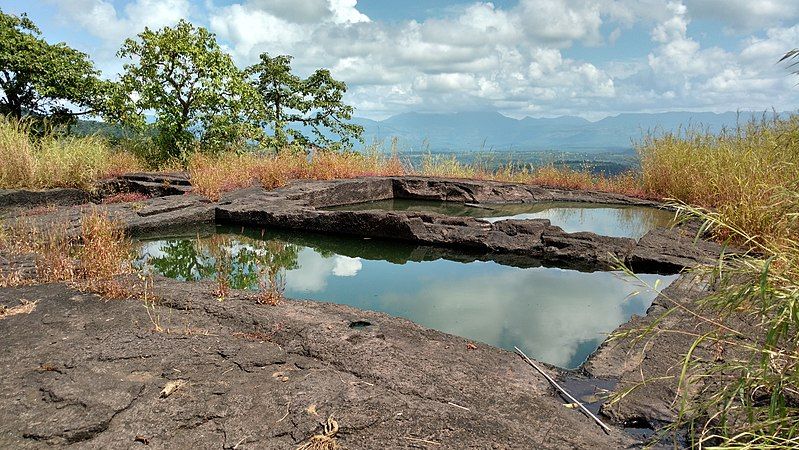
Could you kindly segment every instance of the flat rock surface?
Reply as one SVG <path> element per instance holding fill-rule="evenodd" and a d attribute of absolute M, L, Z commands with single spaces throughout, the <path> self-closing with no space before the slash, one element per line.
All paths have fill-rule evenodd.
<path fill-rule="evenodd" d="M 339 423 L 338 442 L 350 449 L 407 448 L 626 448 L 636 441 L 618 429 L 607 435 L 577 410 L 567 409 L 542 378 L 514 354 L 484 345 L 468 350 L 465 340 L 417 326 L 408 321 L 338 305 L 288 300 L 277 306 L 258 305 L 248 298 L 215 299 L 210 284 L 157 280 L 154 294 L 163 300 L 148 311 L 139 299 L 108 301 L 56 284 L 0 289 L 0 305 L 15 306 L 22 300 L 37 301 L 33 312 L 0 318 L 0 448 L 39 448 L 70 445 L 76 448 L 293 448 L 321 430 L 321 423 L 331 415 Z M 176 390 L 165 398 L 161 392 L 169 383 L 179 383 Z"/>

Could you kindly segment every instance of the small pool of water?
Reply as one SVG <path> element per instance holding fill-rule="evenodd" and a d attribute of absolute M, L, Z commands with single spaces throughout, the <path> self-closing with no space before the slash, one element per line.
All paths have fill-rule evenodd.
<path fill-rule="evenodd" d="M 577 368 L 616 327 L 635 314 L 643 314 L 656 295 L 621 274 L 613 272 L 586 272 L 544 267 L 523 268 L 482 261 L 462 262 L 431 257 L 429 248 L 385 241 L 307 234 L 219 228 L 215 234 L 140 242 L 137 264 L 146 270 L 181 280 L 214 279 L 220 267 L 227 273 L 232 288 L 259 289 L 259 277 L 270 270 L 282 276 L 287 297 L 335 302 L 406 318 L 425 326 L 510 350 L 517 346 L 536 359 L 565 368 Z M 659 279 L 658 290 L 667 285 L 677 276 L 643 275 L 641 279 L 653 287 Z"/>
<path fill-rule="evenodd" d="M 570 202 L 550 202 L 530 204 L 483 204 L 478 207 L 468 206 L 462 203 L 398 199 L 392 199 L 332 207 L 328 210 L 348 210 L 353 211 L 379 209 L 379 210 L 433 212 L 453 216 L 463 216 L 479 218 L 492 222 L 507 219 L 549 219 L 553 225 L 561 227 L 566 232 L 588 231 L 605 236 L 639 238 L 654 228 L 669 226 L 674 216 L 673 212 L 650 207 L 597 204 Z"/>

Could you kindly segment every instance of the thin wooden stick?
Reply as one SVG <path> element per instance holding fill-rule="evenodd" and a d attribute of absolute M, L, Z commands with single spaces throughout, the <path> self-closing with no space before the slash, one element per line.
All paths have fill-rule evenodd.
<path fill-rule="evenodd" d="M 403 437 L 408 440 L 421 442 L 433 445 L 441 445 L 441 443 L 424 439 L 410 437 L 406 436 L 407 437 Z"/>
<path fill-rule="evenodd" d="M 550 376 L 537 365 L 521 350 L 517 347 L 514 347 L 517 353 L 530 365 L 534 368 L 542 375 L 556 388 L 583 411 L 586 415 L 592 419 L 608 434 L 610 434 L 610 428 L 605 423 L 589 410 L 579 401 L 576 399 L 563 388 Z"/>
<path fill-rule="evenodd" d="M 466 407 L 456 404 L 452 402 L 446 402 L 450 405 L 467 411 L 470 411 L 470 409 Z"/>

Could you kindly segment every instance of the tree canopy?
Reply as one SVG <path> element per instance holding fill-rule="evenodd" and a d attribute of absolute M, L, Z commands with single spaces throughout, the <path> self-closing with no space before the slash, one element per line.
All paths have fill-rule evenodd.
<path fill-rule="evenodd" d="M 128 125 L 145 127 L 145 112 L 152 110 L 155 114 L 156 141 L 166 157 L 176 157 L 193 150 L 198 140 L 207 148 L 217 149 L 235 146 L 252 138 L 257 138 L 259 132 L 248 117 L 252 110 L 256 95 L 228 54 L 222 51 L 213 34 L 206 29 L 181 20 L 177 25 L 154 31 L 147 28 L 134 39 L 127 39 L 118 53 L 119 57 L 130 58 L 132 62 L 125 64 L 114 103 L 117 119 Z"/>
<path fill-rule="evenodd" d="M 157 162 L 183 156 L 197 149 L 214 151 L 246 148 L 257 145 L 278 150 L 291 146 L 304 149 L 313 146 L 339 150 L 361 139 L 363 128 L 351 123 L 353 108 L 343 102 L 346 84 L 333 78 L 328 70 L 318 69 L 305 79 L 291 72 L 291 56 L 262 54 L 258 63 L 241 71 L 219 45 L 214 34 L 183 19 L 174 26 L 153 30 L 147 28 L 135 37 L 126 39 L 116 56 L 127 60 L 117 81 L 102 80 L 98 71 L 87 55 L 62 43 L 50 44 L 41 37 L 41 32 L 26 15 L 16 16 L 0 12 L 0 114 L 21 118 L 25 116 L 71 119 L 82 114 L 102 115 L 110 126 L 122 125 L 126 129 L 149 131 L 144 136 L 155 141 L 157 152 L 147 154 Z"/>
<path fill-rule="evenodd" d="M 62 43 L 50 44 L 42 38 L 40 31 L 26 15 L 16 16 L 0 12 L 0 91 L 0 113 L 18 118 L 33 116 L 69 119 L 81 114 L 97 112 L 102 104 L 102 99 L 110 84 L 98 78 L 99 74 L 87 55 Z"/>
<path fill-rule="evenodd" d="M 347 88 L 345 83 L 334 79 L 327 69 L 318 69 L 306 79 L 291 73 L 291 56 L 283 55 L 272 57 L 267 53 L 261 53 L 260 62 L 246 69 L 245 74 L 261 96 L 260 111 L 261 125 L 272 130 L 273 135 L 266 139 L 267 145 L 279 149 L 286 147 L 290 143 L 304 147 L 313 146 L 335 149 L 351 145 L 353 140 L 360 140 L 363 130 L 361 126 L 347 122 L 352 119 L 353 107 L 343 102 L 343 96 Z M 330 134 L 338 136 L 338 141 L 331 139 Z"/>

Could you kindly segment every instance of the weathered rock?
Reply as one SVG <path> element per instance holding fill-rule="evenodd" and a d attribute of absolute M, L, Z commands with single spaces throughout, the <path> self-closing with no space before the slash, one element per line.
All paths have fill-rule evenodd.
<path fill-rule="evenodd" d="M 536 220 L 505 220 L 496 222 L 491 225 L 486 242 L 490 250 L 494 252 L 504 252 L 526 254 L 542 254 L 543 250 L 542 236 L 545 231 L 552 228 L 549 220 L 545 219 L 540 219 Z"/>
<path fill-rule="evenodd" d="M 625 261 L 626 257 L 636 244 L 634 239 L 602 236 L 588 232 L 566 233 L 557 227 L 550 227 L 542 234 L 542 241 L 544 248 L 541 254 L 554 261 L 581 261 L 587 263 L 592 263 L 602 268 L 612 268 Z"/>
<path fill-rule="evenodd" d="M 712 264 L 721 255 L 723 248 L 716 243 L 702 239 L 696 239 L 695 234 L 691 234 L 680 228 L 672 229 L 656 229 L 649 232 L 640 239 L 627 257 L 628 264 L 633 270 L 643 273 L 674 273 L 686 268 L 694 267 L 701 264 Z"/>
<path fill-rule="evenodd" d="M 187 174 L 182 172 L 174 173 L 152 173 L 142 172 L 126 174 L 113 178 L 99 181 L 96 185 L 94 191 L 94 198 L 101 199 L 119 193 L 137 193 L 142 194 L 148 197 L 158 197 L 184 194 L 191 192 L 192 188 Z"/>
<path fill-rule="evenodd" d="M 654 331 L 646 338 L 641 340 L 625 339 L 606 342 L 595 352 L 583 366 L 584 370 L 594 376 L 615 378 L 619 380 L 616 392 L 628 392 L 623 400 L 603 409 L 603 413 L 618 423 L 655 427 L 672 422 L 676 419 L 679 405 L 675 403 L 678 381 L 684 360 L 685 353 L 692 345 L 695 333 L 702 333 L 701 328 L 695 317 L 679 309 L 667 313 L 678 304 L 695 309 L 694 301 L 707 295 L 711 288 L 704 276 L 689 274 L 684 274 L 663 291 L 655 300 L 644 317 L 634 317 L 615 331 L 644 330 L 657 320 Z M 694 351 L 695 357 L 708 357 L 709 345 L 699 345 Z"/>
<path fill-rule="evenodd" d="M 207 223 L 213 223 L 215 216 L 214 204 L 202 197 L 194 195 L 181 195 L 148 199 L 138 202 L 113 204 L 87 205 L 55 209 L 33 216 L 7 219 L 8 223 L 13 224 L 15 220 L 20 220 L 27 225 L 44 229 L 55 226 L 65 229 L 69 235 L 76 236 L 80 234 L 81 217 L 93 211 L 106 214 L 119 223 L 128 235 L 138 235 L 169 231 L 182 227 L 193 227 Z"/>
<path fill-rule="evenodd" d="M 524 203 L 547 202 L 570 202 L 598 203 L 662 207 L 659 203 L 641 199 L 603 192 L 561 189 L 512 183 L 479 180 L 470 180 L 427 177 L 392 177 L 394 198 L 418 199 L 476 203 Z"/>
<path fill-rule="evenodd" d="M 0 212 L 4 209 L 18 207 L 29 208 L 39 206 L 51 205 L 58 206 L 67 206 L 83 204 L 89 202 L 89 194 L 82 190 L 73 188 L 56 188 L 58 189 L 35 190 L 20 189 L 16 190 L 0 190 Z"/>
<path fill-rule="evenodd" d="M 590 197 L 594 194 L 577 194 L 513 184 L 470 182 L 409 177 L 388 179 L 344 180 L 324 182 L 294 183 L 287 188 L 269 192 L 257 187 L 223 197 L 217 209 L 217 222 L 224 223 L 283 228 L 328 233 L 403 240 L 421 244 L 453 247 L 469 252 L 500 254 L 511 253 L 561 266 L 590 270 L 607 269 L 626 259 L 635 245 L 634 239 L 604 237 L 591 233 L 568 233 L 544 220 L 508 220 L 489 223 L 478 219 L 450 217 L 433 213 L 373 210 L 357 211 L 321 211 L 309 204 L 328 206 L 359 198 L 363 201 L 385 198 L 389 181 L 393 181 L 395 195 L 419 195 L 415 198 L 457 199 L 470 201 L 527 200 L 544 197 L 560 201 L 567 198 Z M 637 199 L 627 199 L 628 204 L 635 203 Z M 610 198 L 599 195 L 600 200 Z"/>
<path fill-rule="evenodd" d="M 219 303 L 208 284 L 157 280 L 154 294 L 164 300 L 149 313 L 138 300 L 106 302 L 92 295 L 80 294 L 60 284 L 0 290 L 0 304 L 13 305 L 21 299 L 38 301 L 33 312 L 0 319 L 0 446 L 8 448 L 38 448 L 71 444 L 84 448 L 127 448 L 145 444 L 158 448 L 293 448 L 322 429 L 320 423 L 332 414 L 340 426 L 338 442 L 351 449 L 426 447 L 425 441 L 439 443 L 435 448 L 624 448 L 636 442 L 618 429 L 607 435 L 578 411 L 564 408 L 547 383 L 514 354 L 484 345 L 470 351 L 464 339 L 425 329 L 405 320 L 333 304 L 287 301 L 276 307 L 260 306 L 245 298 L 231 298 Z M 165 384 L 180 379 L 182 385 L 166 398 L 160 396 Z"/>

